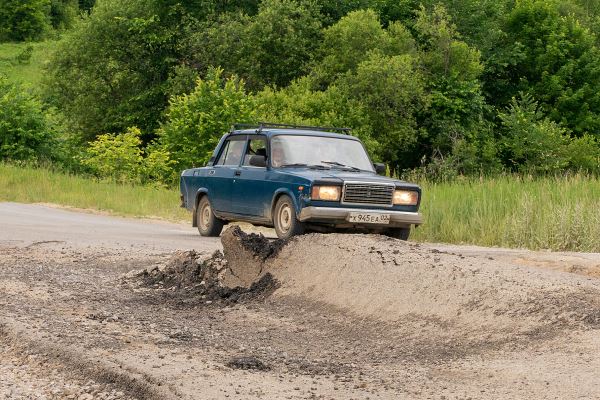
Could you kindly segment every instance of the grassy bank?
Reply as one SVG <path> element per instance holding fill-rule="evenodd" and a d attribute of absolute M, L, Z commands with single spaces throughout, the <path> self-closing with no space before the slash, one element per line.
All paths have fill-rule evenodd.
<path fill-rule="evenodd" d="M 545 249 L 600 252 L 600 179 L 580 176 L 573 177 L 532 179 L 509 177 L 438 184 L 422 182 L 424 193 L 422 209 L 426 223 L 414 232 L 413 239 L 421 241 L 476 244 L 487 246 L 522 247 L 533 249 Z M 0 164 L 0 201 L 33 202 L 54 203 L 76 207 L 110 212 L 119 215 L 146 217 L 158 217 L 174 221 L 189 221 L 189 214 L 178 207 L 178 191 L 94 181 L 89 179 L 41 169 L 25 168 Z"/>
<path fill-rule="evenodd" d="M 179 207 L 179 195 L 176 190 L 172 190 L 95 181 L 89 178 L 54 172 L 44 169 L 37 169 L 0 164 L 0 201 L 8 201 L 30 203 L 52 203 L 74 207 L 108 212 L 117 215 L 143 217 L 156 217 L 174 221 L 189 221 L 190 217 L 187 212 Z"/>

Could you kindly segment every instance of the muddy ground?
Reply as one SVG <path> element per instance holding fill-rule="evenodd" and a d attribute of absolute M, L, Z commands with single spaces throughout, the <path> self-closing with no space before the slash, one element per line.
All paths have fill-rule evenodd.
<path fill-rule="evenodd" d="M 403 242 L 375 235 L 308 235 L 283 244 L 231 231 L 223 237 L 224 249 L 215 242 L 205 242 L 180 226 L 88 215 L 31 206 L 0 205 L 0 382 L 0 399 L 516 399 L 600 399 L 600 255 L 525 251 Z M 157 236 L 133 239 L 127 234 L 146 227 Z M 112 221 L 121 226 L 122 238 L 108 231 Z M 20 218 L 9 217 L 21 210 Z"/>

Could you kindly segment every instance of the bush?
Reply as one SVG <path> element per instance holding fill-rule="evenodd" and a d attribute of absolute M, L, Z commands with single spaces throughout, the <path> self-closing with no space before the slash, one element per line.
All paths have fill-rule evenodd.
<path fill-rule="evenodd" d="M 34 48 L 33 46 L 29 44 L 18 54 L 15 57 L 15 61 L 19 64 L 27 65 L 30 64 L 32 55 L 33 55 Z"/>
<path fill-rule="evenodd" d="M 124 134 L 107 134 L 99 135 L 97 139 L 89 145 L 81 161 L 86 166 L 96 175 L 103 178 L 109 178 L 121 183 L 139 183 L 142 170 L 143 153 L 141 147 L 141 131 L 137 128 L 129 128 Z"/>
<path fill-rule="evenodd" d="M 174 160 L 173 167 L 176 172 L 186 168 L 202 166 L 207 162 L 222 135 L 235 123 L 253 122 L 255 114 L 255 103 L 252 97 L 245 93 L 244 82 L 236 77 L 223 79 L 223 69 L 214 69 L 208 72 L 207 78 L 198 80 L 195 88 L 190 94 L 173 97 L 166 112 L 166 121 L 158 131 L 158 143 L 170 156 Z"/>
<path fill-rule="evenodd" d="M 142 177 L 143 182 L 156 186 L 168 186 L 178 182 L 179 171 L 174 170 L 175 161 L 172 160 L 169 152 L 154 141 L 144 150 L 145 156 L 142 166 Z"/>
<path fill-rule="evenodd" d="M 349 73 L 338 83 L 348 98 L 357 101 L 362 104 L 369 118 L 372 131 L 372 136 L 380 146 L 377 150 L 379 157 L 390 165 L 394 172 L 409 166 L 406 162 L 406 155 L 411 153 L 418 142 L 421 133 L 417 125 L 416 114 L 428 105 L 429 98 L 425 92 L 423 76 L 419 70 L 417 59 L 411 55 L 385 56 L 374 52 L 371 57 L 359 64 L 354 74 Z"/>
<path fill-rule="evenodd" d="M 20 86 L 9 84 L 6 79 L 0 76 L 0 160 L 23 160 L 28 161 L 52 159 L 55 152 L 56 138 L 40 101 Z"/>
<path fill-rule="evenodd" d="M 83 141 L 93 141 L 96 135 L 108 132 L 121 132 L 132 126 L 138 126 L 144 132 L 152 133 L 158 126 L 158 121 L 168 102 L 167 89 L 167 79 L 178 59 L 175 49 L 183 18 L 180 6 L 156 0 L 149 1 L 105 0 L 94 6 L 94 11 L 74 27 L 60 42 L 49 63 L 45 83 L 45 93 L 50 102 L 65 113 L 69 120 L 71 131 L 78 132 Z"/>
<path fill-rule="evenodd" d="M 331 86 L 323 91 L 311 90 L 312 83 L 309 79 L 305 78 L 295 81 L 287 87 L 278 91 L 271 88 L 267 88 L 255 96 L 260 120 L 272 122 L 319 126 L 352 127 L 354 135 L 358 136 L 367 143 L 369 150 L 376 151 L 377 145 L 370 137 L 370 123 L 365 110 L 359 102 L 350 100 L 337 86 Z"/>
<path fill-rule="evenodd" d="M 79 14 L 79 4 L 77 0 L 51 0 L 50 16 L 50 20 L 53 28 L 61 30 L 72 28 Z"/>
<path fill-rule="evenodd" d="M 46 34 L 50 26 L 49 20 L 50 4 L 50 0 L 0 0 L 0 40 L 20 41 L 33 40 L 39 40 Z"/>
<path fill-rule="evenodd" d="M 573 139 L 567 146 L 566 150 L 569 155 L 569 166 L 572 170 L 600 174 L 600 145 L 594 137 L 586 134 L 582 137 Z"/>
<path fill-rule="evenodd" d="M 600 148 L 596 140 L 588 135 L 578 138 L 572 139 L 567 130 L 549 119 L 542 116 L 536 101 L 530 95 L 522 95 L 520 100 L 513 98 L 506 112 L 498 114 L 506 131 L 504 138 L 504 145 L 509 157 L 509 166 L 522 172 L 547 173 L 553 173 L 568 169 L 579 170 L 591 172 L 599 172 Z"/>
<path fill-rule="evenodd" d="M 91 172 L 98 177 L 108 179 L 120 183 L 141 183 L 153 186 L 164 186 L 174 183 L 176 176 L 173 172 L 173 162 L 170 158 L 169 152 L 155 143 L 150 144 L 147 148 L 142 148 L 141 131 L 136 127 L 129 127 L 125 133 L 117 134 L 105 134 L 101 135 L 85 149 L 83 155 L 79 157 L 79 161 Z"/>
<path fill-rule="evenodd" d="M 531 96 L 523 95 L 520 100 L 513 98 L 506 112 L 498 114 L 506 131 L 504 139 L 504 145 L 510 156 L 509 162 L 512 167 L 522 172 L 556 172 L 565 168 L 568 164 L 568 160 L 564 150 L 567 142 L 566 130 L 555 123 L 542 116 L 538 109 L 538 105 Z"/>
<path fill-rule="evenodd" d="M 241 13 L 232 13 L 222 14 L 212 20 L 191 27 L 186 33 L 185 59 L 192 58 L 191 63 L 199 68 L 203 74 L 211 66 L 222 66 L 228 74 L 235 74 L 243 78 L 250 90 L 259 90 L 267 85 L 286 86 L 294 79 L 306 74 L 310 68 L 310 63 L 321 38 L 321 24 L 319 10 L 312 1 L 300 0 L 262 0 L 257 14 L 252 16 Z"/>

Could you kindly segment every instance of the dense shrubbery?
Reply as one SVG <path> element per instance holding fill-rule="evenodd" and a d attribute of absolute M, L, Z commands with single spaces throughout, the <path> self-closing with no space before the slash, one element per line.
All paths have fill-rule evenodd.
<path fill-rule="evenodd" d="M 56 136 L 48 117 L 44 111 L 41 102 L 23 88 L 19 86 L 10 84 L 0 74 L 0 160 L 27 161 L 41 161 L 54 159 L 57 155 L 56 143 L 57 144 Z"/>
<path fill-rule="evenodd" d="M 12 40 L 42 38 L 47 30 L 73 27 L 62 40 L 48 68 L 43 99 L 62 113 L 66 132 L 85 148 L 83 166 L 96 174 L 123 181 L 172 181 L 181 169 L 204 164 L 218 139 L 232 123 L 264 121 L 349 126 L 364 140 L 373 158 L 390 164 L 392 174 L 415 169 L 434 178 L 451 178 L 460 175 L 494 174 L 507 171 L 535 174 L 554 174 L 572 170 L 600 174 L 600 39 L 600 2 L 571 0 L 500 0 L 428 0 L 418 1 L 366 0 L 318 1 L 310 0 L 247 0 L 194 2 L 123 0 L 26 0 L 28 20 L 40 22 L 17 24 L 1 19 L 0 35 L 12 35 Z M 126 156 L 134 163 L 122 173 L 110 166 L 101 167 L 115 156 Z M 17 11 L 12 0 L 0 0 L 0 16 Z M 77 10 L 92 10 L 91 14 L 77 22 Z"/>
<path fill-rule="evenodd" d="M 50 25 L 49 12 L 50 14 L 50 0 L 0 0 L 0 41 L 7 40 L 14 41 L 37 40 L 41 38 L 48 32 Z"/>
<path fill-rule="evenodd" d="M 256 103 L 245 93 L 244 82 L 235 77 L 223 79 L 221 69 L 212 69 L 204 80 L 199 79 L 195 88 L 190 94 L 173 97 L 166 112 L 166 121 L 158 131 L 158 137 L 157 148 L 162 148 L 170 154 L 176 171 L 195 166 L 202 166 L 207 162 L 223 133 L 229 130 L 234 123 L 252 122 L 255 118 Z"/>
<path fill-rule="evenodd" d="M 0 0 L 0 42 L 5 41 L 33 41 L 42 39 L 46 37 L 50 34 L 52 29 L 60 31 L 70 28 L 74 25 L 78 17 L 80 10 L 80 6 L 77 0 Z"/>

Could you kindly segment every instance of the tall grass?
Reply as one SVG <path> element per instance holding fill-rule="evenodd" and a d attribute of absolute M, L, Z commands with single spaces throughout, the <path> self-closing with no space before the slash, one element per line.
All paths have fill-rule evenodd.
<path fill-rule="evenodd" d="M 421 210 L 426 222 L 414 232 L 412 238 L 421 241 L 474 244 L 478 245 L 560 250 L 600 252 L 600 179 L 577 175 L 573 176 L 535 179 L 531 178 L 511 176 L 441 183 L 421 182 L 423 189 L 423 198 Z M 105 211 L 119 215 L 146 217 L 158 217 L 173 221 L 190 221 L 190 215 L 179 207 L 179 194 L 177 189 L 162 189 L 95 181 L 91 179 L 39 168 L 22 167 L 0 164 L 0 201 L 33 202 L 53 203 L 88 209 Z"/>
<path fill-rule="evenodd" d="M 74 207 L 108 212 L 116 215 L 146 217 L 156 217 L 174 221 L 190 221 L 191 218 L 187 212 L 179 207 L 179 192 L 173 189 L 156 188 L 145 186 L 126 185 L 109 182 L 98 181 L 89 178 L 52 171 L 48 169 L 16 166 L 0 163 L 0 201 L 8 201 L 30 203 L 52 203 Z"/>
<path fill-rule="evenodd" d="M 423 192 L 422 210 L 426 223 L 415 231 L 414 238 L 423 241 L 476 244 L 486 246 L 520 247 L 524 248 L 600 252 L 600 182 L 598 178 L 577 175 L 573 176 L 538 178 L 511 176 L 439 184 L 422 182 Z"/>

